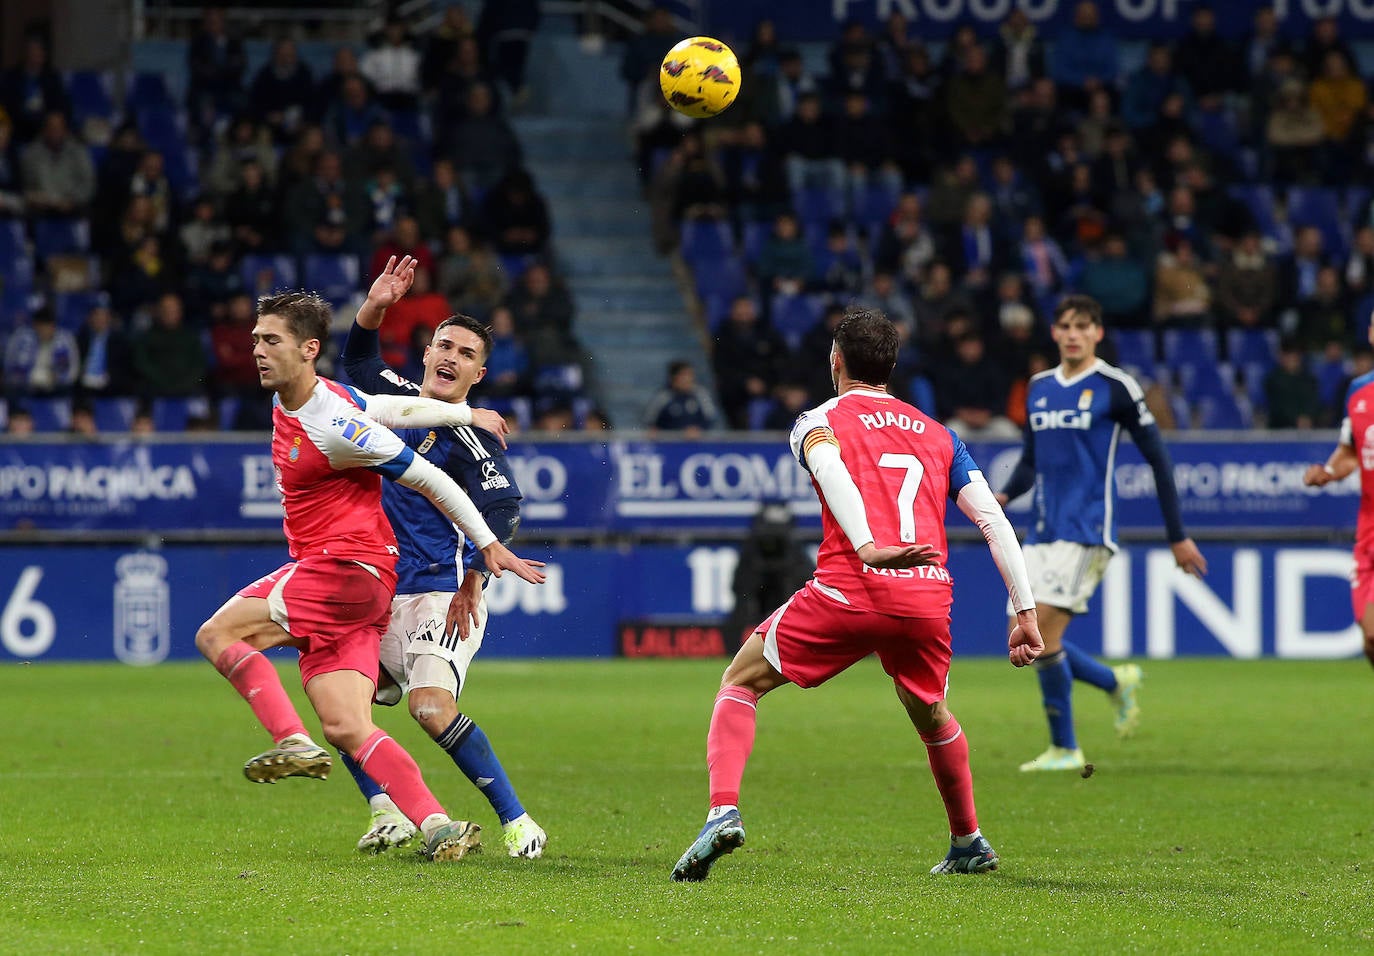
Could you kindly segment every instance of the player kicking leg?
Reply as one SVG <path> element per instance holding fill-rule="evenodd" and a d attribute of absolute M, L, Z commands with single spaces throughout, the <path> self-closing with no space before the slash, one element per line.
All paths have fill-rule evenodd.
<path fill-rule="evenodd" d="M 454 594 L 446 592 L 400 595 L 393 600 L 391 622 L 382 644 L 381 663 L 385 672 L 404 675 L 399 683 L 407 690 L 411 715 L 488 800 L 502 825 L 502 840 L 509 856 L 530 859 L 540 858 L 547 843 L 547 834 L 527 813 L 483 730 L 457 708 L 457 699 L 466 680 L 467 671 L 484 638 L 487 613 L 479 572 L 469 572 L 464 581 L 468 599 L 476 598 L 467 635 L 435 636 L 435 630 L 444 626 Z M 386 793 L 342 751 L 339 756 L 373 809 L 369 829 L 357 843 L 360 852 L 378 853 L 410 843 L 416 831 Z"/>

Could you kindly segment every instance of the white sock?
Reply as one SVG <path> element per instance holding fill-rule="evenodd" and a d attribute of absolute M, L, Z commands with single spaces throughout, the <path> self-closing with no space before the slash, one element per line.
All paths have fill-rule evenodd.
<path fill-rule="evenodd" d="M 706 822 L 710 823 L 729 812 L 738 810 L 737 805 L 722 805 L 713 807 L 709 810 Z"/>
<path fill-rule="evenodd" d="M 952 845 L 957 848 L 969 848 L 981 835 L 980 829 L 976 829 L 973 833 L 964 836 L 952 835 Z"/>
<path fill-rule="evenodd" d="M 382 793 L 369 798 L 369 803 L 371 808 L 374 812 L 389 811 L 399 812 L 399 810 L 388 794 Z"/>
<path fill-rule="evenodd" d="M 427 841 L 435 831 L 452 822 L 449 816 L 444 813 L 433 813 L 428 816 L 421 822 L 420 827 L 422 833 Z"/>

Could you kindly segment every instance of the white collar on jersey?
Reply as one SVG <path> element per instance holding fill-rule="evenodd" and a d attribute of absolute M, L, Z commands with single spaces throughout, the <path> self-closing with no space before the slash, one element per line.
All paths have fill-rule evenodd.
<path fill-rule="evenodd" d="M 1062 386 L 1070 386 L 1084 379 L 1088 376 L 1097 372 L 1101 366 L 1105 364 L 1103 359 L 1098 358 L 1081 372 L 1071 378 L 1065 377 L 1062 364 L 1056 367 L 1054 371 L 1054 375 L 1056 382 Z"/>
<path fill-rule="evenodd" d="M 877 397 L 894 398 L 891 393 L 882 389 L 860 385 L 852 388 L 845 392 L 843 397 L 848 395 L 860 393 L 871 396 Z"/>

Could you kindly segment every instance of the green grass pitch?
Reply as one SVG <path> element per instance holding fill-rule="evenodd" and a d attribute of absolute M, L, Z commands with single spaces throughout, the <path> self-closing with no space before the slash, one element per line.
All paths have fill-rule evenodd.
<path fill-rule="evenodd" d="M 346 774 L 255 787 L 241 776 L 241 763 L 267 743 L 247 708 L 210 666 L 0 666 L 6 724 L 0 778 L 0 951 L 18 953 L 555 953 L 914 952 L 1043 953 L 1350 952 L 1374 949 L 1374 675 L 1363 661 L 1317 663 L 1198 660 L 1146 663 L 1143 726 L 1136 740 L 1116 742 L 1103 695 L 1078 684 L 1079 733 L 1096 775 L 1021 775 L 1015 767 L 1046 744 L 1034 676 L 993 660 L 955 661 L 950 702 L 969 735 L 982 828 L 1004 859 L 996 874 L 935 878 L 926 873 L 947 848 L 944 818 L 921 747 L 880 670 L 869 661 L 817 691 L 780 690 L 765 700 L 741 803 L 749 841 L 700 885 L 672 885 L 668 871 L 699 827 L 705 808 L 704 735 L 721 662 L 516 662 L 478 661 L 462 705 L 489 733 L 530 810 L 552 836 L 546 858 L 534 862 L 505 858 L 492 812 L 401 710 L 379 710 L 379 721 L 412 750 L 449 811 L 483 822 L 487 851 L 451 865 L 426 864 L 407 851 L 371 859 L 353 851 L 367 812 Z M 282 673 L 304 709 L 294 666 Z"/>

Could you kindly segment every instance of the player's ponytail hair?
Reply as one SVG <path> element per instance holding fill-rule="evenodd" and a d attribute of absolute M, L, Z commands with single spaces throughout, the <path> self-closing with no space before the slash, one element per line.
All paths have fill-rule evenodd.
<path fill-rule="evenodd" d="M 315 338 L 323 345 L 327 343 L 332 315 L 332 307 L 317 294 L 303 291 L 290 291 L 263 295 L 258 299 L 257 314 L 260 318 L 267 315 L 278 315 L 284 319 L 293 336 L 301 343 Z"/>
<path fill-rule="evenodd" d="M 844 360 L 848 378 L 870 385 L 886 386 L 896 363 L 899 339 L 895 326 L 885 314 L 877 310 L 851 306 L 835 332 L 835 343 Z"/>

